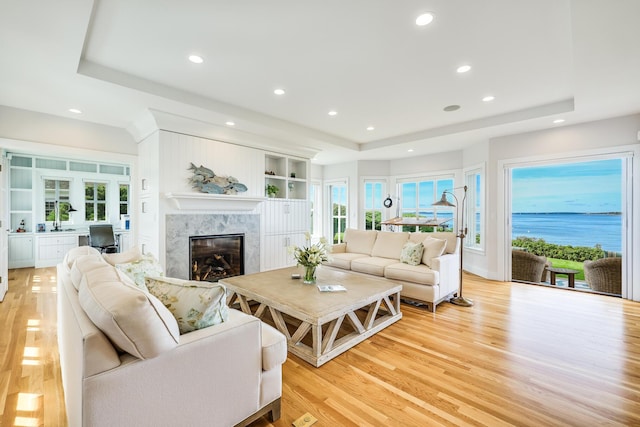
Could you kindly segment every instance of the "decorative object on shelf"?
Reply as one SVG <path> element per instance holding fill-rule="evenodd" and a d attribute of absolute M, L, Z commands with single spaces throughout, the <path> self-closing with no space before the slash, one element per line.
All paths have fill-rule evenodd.
<path fill-rule="evenodd" d="M 268 197 L 276 197 L 277 193 L 279 192 L 279 188 L 276 186 L 272 184 L 268 184 L 265 186 L 265 190 Z"/>
<path fill-rule="evenodd" d="M 238 193 L 247 191 L 247 187 L 243 184 L 238 182 L 236 178 L 229 176 L 216 175 L 212 170 L 203 166 L 196 167 L 192 162 L 189 170 L 193 171 L 193 177 L 189 178 L 193 188 L 197 188 L 202 192 L 212 194 L 219 194 L 234 195 Z"/>
<path fill-rule="evenodd" d="M 293 182 L 289 182 L 287 185 L 289 190 L 292 191 L 294 190 L 295 184 Z"/>
<path fill-rule="evenodd" d="M 318 243 L 311 244 L 311 237 L 308 231 L 305 234 L 306 246 L 299 247 L 295 246 L 291 247 L 291 250 L 298 265 L 304 267 L 303 283 L 308 284 L 316 284 L 316 268 L 323 262 L 328 261 L 328 251 L 325 238 L 321 237 Z"/>
<path fill-rule="evenodd" d="M 459 252 L 459 291 L 457 296 L 450 299 L 451 304 L 467 307 L 473 306 L 473 301 L 464 297 L 463 296 L 463 242 L 469 229 L 464 225 L 465 221 L 465 202 L 467 195 L 467 185 L 443 191 L 440 201 L 433 203 L 432 206 L 443 206 L 456 207 L 456 224 L 459 228 L 459 231 L 456 237 L 460 239 Z M 453 192 L 458 189 L 464 189 L 464 195 L 462 199 L 461 205 Z M 456 201 L 455 205 L 447 200 L 447 194 L 450 194 Z"/>
<path fill-rule="evenodd" d="M 46 227 L 45 223 L 38 223 L 37 226 L 37 232 L 44 232 L 46 231 Z"/>
<path fill-rule="evenodd" d="M 18 232 L 26 232 L 25 225 L 25 221 L 23 218 L 20 223 L 19 228 L 15 231 Z"/>
<path fill-rule="evenodd" d="M 295 172 L 291 172 L 290 175 L 291 178 L 296 178 L 296 174 Z"/>
<path fill-rule="evenodd" d="M 274 176 L 276 175 L 274 171 L 265 171 L 265 175 L 269 175 Z"/>

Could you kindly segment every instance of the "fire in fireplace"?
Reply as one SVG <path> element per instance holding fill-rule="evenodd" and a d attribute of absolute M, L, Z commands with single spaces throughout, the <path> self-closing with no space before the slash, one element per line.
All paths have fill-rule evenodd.
<path fill-rule="evenodd" d="M 216 282 L 221 279 L 244 274 L 244 234 L 224 234 L 222 235 L 196 236 L 190 236 L 190 252 L 189 256 L 191 268 L 190 275 L 190 280 Z"/>

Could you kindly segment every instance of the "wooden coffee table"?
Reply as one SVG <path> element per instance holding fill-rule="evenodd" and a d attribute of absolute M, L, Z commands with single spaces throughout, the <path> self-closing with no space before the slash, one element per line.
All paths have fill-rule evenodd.
<path fill-rule="evenodd" d="M 317 271 L 319 284 L 340 284 L 347 288 L 347 292 L 320 292 L 316 285 L 303 284 L 300 279 L 292 279 L 291 275 L 301 271 L 293 267 L 222 279 L 220 283 L 228 288 L 227 304 L 238 303 L 242 311 L 262 319 L 268 312 L 276 328 L 287 337 L 289 352 L 317 367 L 342 353 L 391 324 L 401 319 L 400 296 L 402 285 L 385 279 L 319 267 Z"/>

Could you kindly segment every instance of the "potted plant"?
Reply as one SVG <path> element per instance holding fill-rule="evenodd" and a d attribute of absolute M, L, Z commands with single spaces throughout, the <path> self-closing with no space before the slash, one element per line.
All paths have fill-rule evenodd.
<path fill-rule="evenodd" d="M 276 186 L 272 184 L 267 184 L 265 188 L 267 196 L 272 198 L 276 196 L 279 191 L 279 188 Z"/>

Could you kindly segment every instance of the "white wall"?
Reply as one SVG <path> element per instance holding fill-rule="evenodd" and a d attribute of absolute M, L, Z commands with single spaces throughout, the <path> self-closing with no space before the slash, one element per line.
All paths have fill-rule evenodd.
<path fill-rule="evenodd" d="M 137 155 L 136 143 L 128 132 L 124 129 L 92 123 L 74 119 L 49 115 L 35 112 L 0 106 L 0 137 L 9 139 L 34 143 L 42 143 L 48 155 L 61 155 L 56 153 L 63 147 L 69 147 L 84 150 L 93 150 L 130 155 Z"/>

